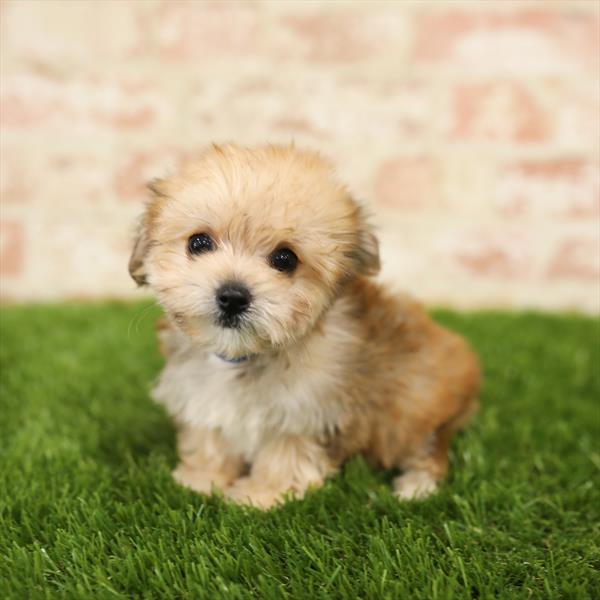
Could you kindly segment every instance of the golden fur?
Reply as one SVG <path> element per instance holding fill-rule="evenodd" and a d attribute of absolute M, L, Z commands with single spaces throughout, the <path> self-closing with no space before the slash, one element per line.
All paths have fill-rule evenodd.
<path fill-rule="evenodd" d="M 402 498 L 421 497 L 433 491 L 447 469 L 447 450 L 452 433 L 475 411 L 479 382 L 478 362 L 463 339 L 439 326 L 410 298 L 390 294 L 371 278 L 379 269 L 378 245 L 361 208 L 335 177 L 331 165 L 315 154 L 288 147 L 269 146 L 252 149 L 229 145 L 212 147 L 197 157 L 184 161 L 172 176 L 150 184 L 154 195 L 147 208 L 130 263 L 131 277 L 153 289 L 167 316 L 158 326 L 161 349 L 167 361 L 153 395 L 168 408 L 179 428 L 178 445 L 181 462 L 173 474 L 179 482 L 205 494 L 218 486 L 230 499 L 266 508 L 281 500 L 286 491 L 300 497 L 309 486 L 317 486 L 351 456 L 360 452 L 375 464 L 403 471 L 394 482 L 395 493 Z M 234 280 L 243 282 L 252 292 L 252 306 L 240 328 L 223 328 L 216 319 L 215 291 L 222 283 Z M 266 257 L 282 245 L 295 251 L 300 261 L 293 274 L 273 270 Z M 196 233 L 209 234 L 216 244 L 214 250 L 195 257 L 187 253 L 187 238 Z M 246 361 L 235 365 L 224 360 L 248 356 Z"/>

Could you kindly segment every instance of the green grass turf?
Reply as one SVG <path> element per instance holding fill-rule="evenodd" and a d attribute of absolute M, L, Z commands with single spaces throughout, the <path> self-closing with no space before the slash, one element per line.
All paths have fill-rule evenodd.
<path fill-rule="evenodd" d="M 598 598 L 600 591 L 599 467 L 600 329 L 598 320 L 583 317 L 495 313 L 461 314 L 437 311 L 440 321 L 465 334 L 481 355 L 486 377 L 481 411 L 473 426 L 453 442 L 450 477 L 437 496 L 422 503 L 395 501 L 388 487 L 391 474 L 371 471 L 359 458 L 349 462 L 342 474 L 308 497 L 267 513 L 226 504 L 219 498 L 207 499 L 174 485 L 169 474 L 176 461 L 173 428 L 162 409 L 150 402 L 148 390 L 162 363 L 154 342 L 153 323 L 158 311 L 143 305 L 111 304 L 3 308 L 1 315 L 0 495 L 0 598 L 64 597 L 69 598 L 403 598 Z"/>

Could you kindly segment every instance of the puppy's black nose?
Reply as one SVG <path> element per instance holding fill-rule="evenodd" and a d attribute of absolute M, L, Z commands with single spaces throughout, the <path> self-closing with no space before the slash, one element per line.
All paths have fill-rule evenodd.
<path fill-rule="evenodd" d="M 238 283 L 225 283 L 217 290 L 217 303 L 223 316 L 227 318 L 231 318 L 239 315 L 248 309 L 251 301 L 251 296 L 249 290 L 244 286 Z"/>

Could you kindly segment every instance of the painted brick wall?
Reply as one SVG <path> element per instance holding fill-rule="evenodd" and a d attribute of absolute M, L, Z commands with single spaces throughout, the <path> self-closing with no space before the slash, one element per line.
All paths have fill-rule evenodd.
<path fill-rule="evenodd" d="M 291 141 L 320 150 L 334 158 L 354 192 L 371 203 L 383 244 L 384 278 L 434 304 L 600 311 L 599 184 L 599 5 L 597 1 L 527 0 L 259 2 L 4 0 L 1 4 L 2 38 L 1 67 L 1 296 L 5 300 L 140 296 L 126 272 L 131 235 L 145 196 L 144 181 L 168 168 L 176 153 L 224 139 L 246 143 Z"/>

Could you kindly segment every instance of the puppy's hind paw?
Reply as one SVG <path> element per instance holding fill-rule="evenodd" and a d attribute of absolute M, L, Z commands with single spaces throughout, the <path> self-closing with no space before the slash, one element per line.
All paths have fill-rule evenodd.
<path fill-rule="evenodd" d="M 408 471 L 402 475 L 394 479 L 393 483 L 394 495 L 398 498 L 404 500 L 420 500 L 424 499 L 432 494 L 437 490 L 438 482 L 431 474 L 426 471 L 418 471 Z"/>

